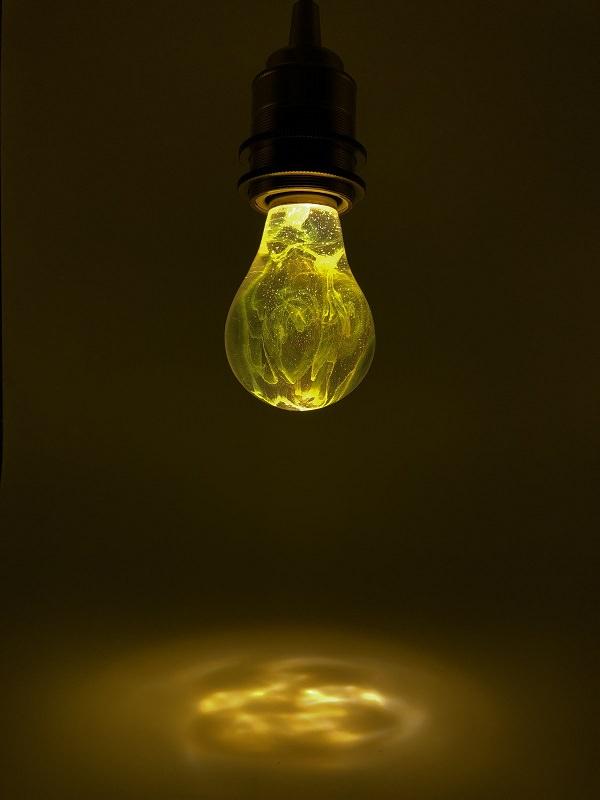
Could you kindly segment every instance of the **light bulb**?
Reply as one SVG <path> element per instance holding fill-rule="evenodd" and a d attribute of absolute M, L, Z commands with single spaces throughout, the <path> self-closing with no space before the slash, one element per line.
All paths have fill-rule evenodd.
<path fill-rule="evenodd" d="M 269 209 L 258 252 L 230 307 L 225 330 L 226 351 L 231 368 L 242 385 L 256 397 L 278 408 L 300 411 L 316 410 L 336 402 L 353 390 L 367 373 L 373 357 L 375 342 L 374 324 L 368 303 L 350 269 L 346 255 L 338 212 L 334 207 L 318 202 L 286 202 Z"/>

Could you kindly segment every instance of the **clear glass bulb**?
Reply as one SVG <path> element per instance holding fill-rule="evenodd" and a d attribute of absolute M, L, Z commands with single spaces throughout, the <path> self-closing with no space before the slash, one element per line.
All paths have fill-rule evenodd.
<path fill-rule="evenodd" d="M 373 357 L 375 344 L 374 324 L 369 306 L 350 269 L 346 256 L 338 211 L 326 205 L 302 202 L 279 205 L 269 210 L 262 239 L 256 256 L 230 307 L 225 330 L 226 353 L 234 374 L 246 389 L 260 399 L 279 408 L 302 411 L 319 409 L 338 401 L 356 387 L 367 373 Z"/>

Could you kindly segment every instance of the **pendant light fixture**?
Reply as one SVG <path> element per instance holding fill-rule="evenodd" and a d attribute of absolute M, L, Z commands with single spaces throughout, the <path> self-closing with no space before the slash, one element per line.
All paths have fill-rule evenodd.
<path fill-rule="evenodd" d="M 241 144 L 240 153 L 248 165 L 238 184 L 254 209 L 267 216 L 258 252 L 230 307 L 225 330 L 226 351 L 232 371 L 246 389 L 260 399 L 278 408 L 301 411 L 320 409 L 341 399 L 359 384 L 369 369 L 374 354 L 375 338 L 371 309 L 349 268 L 339 218 L 364 196 L 366 186 L 358 171 L 367 153 L 355 138 L 356 85 L 335 53 L 321 46 L 319 8 L 312 0 L 298 0 L 294 5 L 288 46 L 273 53 L 252 84 L 252 135 Z"/>

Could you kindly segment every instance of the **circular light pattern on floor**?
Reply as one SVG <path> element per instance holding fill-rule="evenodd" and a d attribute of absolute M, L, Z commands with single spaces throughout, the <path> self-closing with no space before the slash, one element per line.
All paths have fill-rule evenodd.
<path fill-rule="evenodd" d="M 298 658 L 284 660 L 255 660 L 214 670 L 204 677 L 205 688 L 201 688 L 190 730 L 189 743 L 199 754 L 203 751 L 246 755 L 255 757 L 276 755 L 290 761 L 310 758 L 332 760 L 351 751 L 354 756 L 380 750 L 390 742 L 417 734 L 426 719 L 424 710 L 398 697 L 379 690 L 375 672 L 345 660 Z"/>
<path fill-rule="evenodd" d="M 439 787 L 462 787 L 490 766 L 504 745 L 498 731 L 499 705 L 472 679 L 453 667 L 452 658 L 433 658 L 388 639 L 316 628 L 276 629 L 270 627 L 188 639 L 166 639 L 151 646 L 138 643 L 109 653 L 90 650 L 87 661 L 71 653 L 39 679 L 44 695 L 36 698 L 35 719 L 43 723 L 45 747 L 52 770 L 68 776 L 80 796 L 89 795 L 89 785 L 106 786 L 106 796 L 163 800 L 167 797 L 237 800 L 241 797 L 346 800 L 351 797 L 374 797 L 394 800 L 403 793 L 415 800 L 435 796 Z"/>

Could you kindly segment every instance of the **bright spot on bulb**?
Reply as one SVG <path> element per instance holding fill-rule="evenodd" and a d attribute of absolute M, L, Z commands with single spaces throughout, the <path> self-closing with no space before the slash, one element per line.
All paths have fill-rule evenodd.
<path fill-rule="evenodd" d="M 328 206 L 314 203 L 294 203 L 276 206 L 269 211 L 258 252 L 230 308 L 225 331 L 226 352 L 233 372 L 246 389 L 260 399 L 276 407 L 302 411 L 319 409 L 338 401 L 356 387 L 367 373 L 373 357 L 375 344 L 374 324 L 369 306 L 350 269 L 345 251 L 339 216 L 336 210 Z"/>

